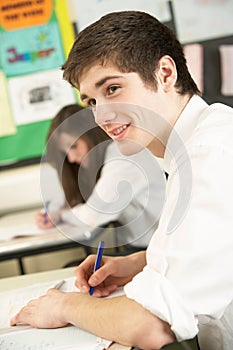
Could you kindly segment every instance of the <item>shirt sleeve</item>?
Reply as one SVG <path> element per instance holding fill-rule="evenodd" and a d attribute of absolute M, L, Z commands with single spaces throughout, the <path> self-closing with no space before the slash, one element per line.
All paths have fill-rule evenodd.
<path fill-rule="evenodd" d="M 151 266 L 147 265 L 142 272 L 135 276 L 132 282 L 128 283 L 124 288 L 125 293 L 127 297 L 136 301 L 144 307 L 149 310 L 159 318 L 164 321 L 168 322 L 171 326 L 172 331 L 174 332 L 178 341 L 192 338 L 198 333 L 197 322 L 194 316 L 186 306 L 182 296 L 177 293 L 176 289 L 168 279 L 160 273 L 154 270 Z"/>
<path fill-rule="evenodd" d="M 169 180 L 167 190 L 167 199 L 159 226 L 151 241 L 147 251 L 147 264 L 143 271 L 136 276 L 132 281 L 125 286 L 125 292 L 128 297 L 138 302 L 161 319 L 169 323 L 178 341 L 193 338 L 198 331 L 198 315 L 208 315 L 214 318 L 220 318 L 233 296 L 233 237 L 232 233 L 233 161 L 232 147 L 224 147 L 218 139 L 211 142 L 207 140 L 189 149 L 189 157 L 191 168 L 191 178 L 188 179 L 187 166 L 185 162 L 181 163 L 178 170 L 174 168 L 169 175 Z M 181 186 L 191 195 L 183 201 L 183 215 L 178 215 L 173 223 L 173 229 L 169 228 L 181 191 Z M 180 178 L 187 180 L 180 186 Z"/>

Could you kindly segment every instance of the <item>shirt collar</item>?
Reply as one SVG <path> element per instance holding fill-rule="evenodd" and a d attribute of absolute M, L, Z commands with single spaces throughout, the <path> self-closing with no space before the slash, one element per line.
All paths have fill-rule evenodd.
<path fill-rule="evenodd" d="M 183 110 L 176 122 L 168 139 L 164 156 L 164 170 L 169 173 L 171 159 L 174 158 L 178 151 L 182 151 L 182 148 L 192 134 L 201 113 L 208 105 L 202 98 L 197 95 L 193 95 Z"/>

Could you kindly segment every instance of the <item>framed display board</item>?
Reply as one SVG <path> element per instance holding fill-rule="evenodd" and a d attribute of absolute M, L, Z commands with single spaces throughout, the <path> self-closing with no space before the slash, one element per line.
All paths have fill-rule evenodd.
<path fill-rule="evenodd" d="M 73 43 L 74 37 L 74 31 L 69 15 L 66 0 L 33 0 L 29 1 L 15 0 L 2 0 L 0 8 L 0 101 L 1 108 L 0 113 L 0 165 L 5 165 L 23 160 L 41 156 L 44 148 L 45 142 L 51 119 L 64 105 L 77 102 L 77 94 L 69 84 L 63 80 L 61 68 Z"/>

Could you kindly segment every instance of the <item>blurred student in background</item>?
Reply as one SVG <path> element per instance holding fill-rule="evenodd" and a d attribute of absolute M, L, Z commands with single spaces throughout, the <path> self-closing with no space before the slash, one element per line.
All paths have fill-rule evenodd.
<path fill-rule="evenodd" d="M 117 221 L 118 225 L 116 229 L 116 245 L 126 245 L 128 251 L 145 250 L 154 231 L 157 226 L 164 199 L 165 178 L 157 159 L 149 151 L 145 150 L 131 157 L 126 157 L 121 154 L 115 144 L 100 127 L 96 124 L 91 110 L 74 104 L 65 106 L 60 110 L 52 121 L 47 140 L 45 160 L 52 165 L 56 170 L 64 192 L 63 197 L 48 198 L 48 194 L 43 189 L 43 178 L 41 183 L 43 199 L 49 202 L 47 219 L 44 213 L 37 213 L 36 220 L 38 227 L 42 229 L 48 229 L 60 223 L 67 223 L 77 227 L 79 232 L 85 232 L 87 228 L 91 231 L 96 228 L 109 222 Z"/>

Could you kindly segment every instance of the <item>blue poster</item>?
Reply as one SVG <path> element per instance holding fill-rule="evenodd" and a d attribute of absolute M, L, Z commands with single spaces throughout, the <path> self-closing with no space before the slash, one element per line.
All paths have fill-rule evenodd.
<path fill-rule="evenodd" d="M 31 73 L 43 70 L 47 70 L 60 67 L 64 61 L 64 56 L 63 47 L 61 41 L 59 27 L 57 22 L 51 22 L 44 25 L 36 26 L 19 30 L 8 31 L 0 33 L 0 53 L 1 65 L 5 75 L 9 77 Z"/>

